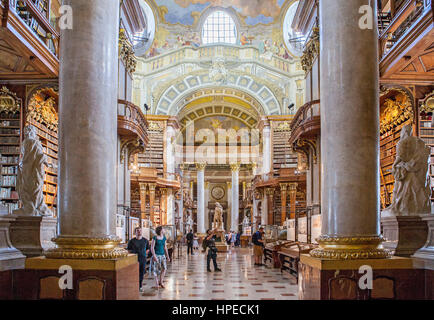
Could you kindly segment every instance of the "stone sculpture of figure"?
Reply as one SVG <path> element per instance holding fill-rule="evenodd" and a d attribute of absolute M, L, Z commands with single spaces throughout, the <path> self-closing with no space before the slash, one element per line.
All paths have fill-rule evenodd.
<path fill-rule="evenodd" d="M 191 230 L 193 229 L 193 220 L 191 216 L 191 213 L 189 212 L 186 222 L 186 228 L 185 233 L 187 233 Z"/>
<path fill-rule="evenodd" d="M 428 173 L 430 157 L 430 149 L 425 144 L 423 140 L 417 137 L 412 136 L 412 127 L 408 125 L 401 130 L 401 137 L 397 147 L 397 152 L 396 159 L 393 165 L 392 170 L 395 180 L 395 184 L 393 194 L 393 201 L 391 206 L 382 212 L 382 216 L 407 216 L 423 214 L 429 214 L 431 211 L 430 194 L 431 196 L 430 186 L 430 182 L 428 178 Z"/>
<path fill-rule="evenodd" d="M 220 203 L 217 202 L 215 206 L 215 210 L 213 223 L 216 228 L 222 228 L 223 224 L 223 208 Z"/>
<path fill-rule="evenodd" d="M 248 216 L 246 215 L 243 220 L 243 227 L 247 228 L 248 227 L 250 226 L 250 220 Z"/>
<path fill-rule="evenodd" d="M 33 126 L 26 126 L 24 131 L 25 138 L 22 144 L 20 161 L 18 169 L 17 182 L 16 186 L 23 207 L 14 211 L 14 214 L 34 216 L 53 216 L 53 213 L 49 209 L 45 203 L 43 194 L 43 190 L 45 170 L 45 166 L 49 166 L 46 155 L 45 154 L 36 132 L 36 128 Z"/>

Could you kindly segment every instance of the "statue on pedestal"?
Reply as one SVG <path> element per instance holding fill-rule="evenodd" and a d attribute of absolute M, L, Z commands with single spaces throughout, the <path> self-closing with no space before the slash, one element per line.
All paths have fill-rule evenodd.
<path fill-rule="evenodd" d="M 194 224 L 193 220 L 191 216 L 191 212 L 189 212 L 188 215 L 185 226 L 186 226 L 185 234 L 186 234 L 191 230 L 193 230 L 193 224 Z"/>
<path fill-rule="evenodd" d="M 431 203 L 430 198 L 431 194 L 429 177 L 428 174 L 430 158 L 430 149 L 421 138 L 412 136 L 412 127 L 408 125 L 401 130 L 401 137 L 396 149 L 397 149 L 396 159 L 393 165 L 392 170 L 395 180 L 395 184 L 393 194 L 393 201 L 391 206 L 382 212 L 382 217 L 391 216 L 413 216 L 423 214 L 429 214 L 431 211 Z"/>
<path fill-rule="evenodd" d="M 224 230 L 223 223 L 223 208 L 220 203 L 217 202 L 215 206 L 215 210 L 213 222 L 213 228 L 218 230 L 219 231 Z"/>
<path fill-rule="evenodd" d="M 43 190 L 45 170 L 45 166 L 49 166 L 52 167 L 48 162 L 40 141 L 37 135 L 36 128 L 30 125 L 25 127 L 24 132 L 25 138 L 22 144 L 20 161 L 18 169 L 17 182 L 16 186 L 23 207 L 14 211 L 14 214 L 30 216 L 43 216 L 52 217 L 53 215 L 52 211 L 48 208 L 44 200 Z"/>

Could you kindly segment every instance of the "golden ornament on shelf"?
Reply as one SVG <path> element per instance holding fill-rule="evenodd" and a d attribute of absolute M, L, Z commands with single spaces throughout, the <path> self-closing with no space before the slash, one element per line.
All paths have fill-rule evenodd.
<path fill-rule="evenodd" d="M 58 101 L 58 93 L 51 88 L 37 90 L 30 100 L 28 107 L 28 113 L 27 118 L 46 125 L 49 130 L 57 131 L 58 127 L 58 115 L 56 109 Z"/>

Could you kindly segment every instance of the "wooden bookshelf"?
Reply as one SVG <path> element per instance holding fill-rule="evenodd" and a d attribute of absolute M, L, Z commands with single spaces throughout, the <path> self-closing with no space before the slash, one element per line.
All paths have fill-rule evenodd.
<path fill-rule="evenodd" d="M 56 108 L 57 106 L 58 97 L 57 92 L 50 88 L 37 91 L 31 99 L 29 104 L 26 125 L 32 125 L 36 128 L 37 134 L 40 140 L 48 161 L 54 168 L 46 166 L 44 181 L 43 192 L 46 204 L 53 212 L 56 217 L 57 214 L 58 173 L 57 171 L 58 163 L 58 117 Z"/>
<path fill-rule="evenodd" d="M 10 92 L 7 88 L 3 87 L 0 91 L 0 201 L 6 209 L 8 214 L 12 214 L 13 210 L 19 209 L 19 198 L 16 187 L 20 149 L 21 136 L 22 132 L 21 123 L 22 105 L 21 100 L 14 93 Z"/>

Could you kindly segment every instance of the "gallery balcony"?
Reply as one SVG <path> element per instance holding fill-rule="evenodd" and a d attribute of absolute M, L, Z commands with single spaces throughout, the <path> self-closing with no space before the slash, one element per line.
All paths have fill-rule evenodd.
<path fill-rule="evenodd" d="M 181 189 L 181 179 L 179 174 L 174 174 L 166 173 L 156 168 L 148 167 L 142 167 L 135 171 L 132 171 L 131 178 L 131 182 L 133 186 L 137 186 L 141 183 L 153 184 L 157 188 L 170 188 L 176 190 Z"/>
<path fill-rule="evenodd" d="M 380 73 L 382 82 L 406 83 L 410 81 L 414 85 L 415 81 L 420 85 L 428 85 L 432 84 L 432 76 L 434 52 L 432 45 L 434 37 L 433 10 L 433 4 L 431 0 L 406 0 L 397 2 L 398 7 L 394 9 L 392 13 L 387 13 L 387 17 L 379 19 L 380 45 Z M 384 16 L 385 12 L 380 15 Z"/>
<path fill-rule="evenodd" d="M 59 31 L 53 26 L 55 23 L 50 21 L 50 1 L 40 1 L 36 6 L 35 1 L 27 0 L 0 0 L 0 78 L 7 80 L 58 78 L 59 72 Z"/>
<path fill-rule="evenodd" d="M 118 100 L 118 133 L 122 141 L 129 141 L 134 144 L 139 145 L 143 147 L 149 144 L 149 140 L 147 131 L 148 129 L 148 123 L 143 113 L 139 108 L 139 107 L 128 101 L 122 100 Z"/>
<path fill-rule="evenodd" d="M 321 127 L 320 112 L 320 100 L 315 100 L 305 104 L 300 108 L 298 110 L 291 124 L 291 129 L 292 133 L 289 141 L 290 145 L 294 145 L 298 140 L 303 139 L 313 139 L 320 134 Z"/>

